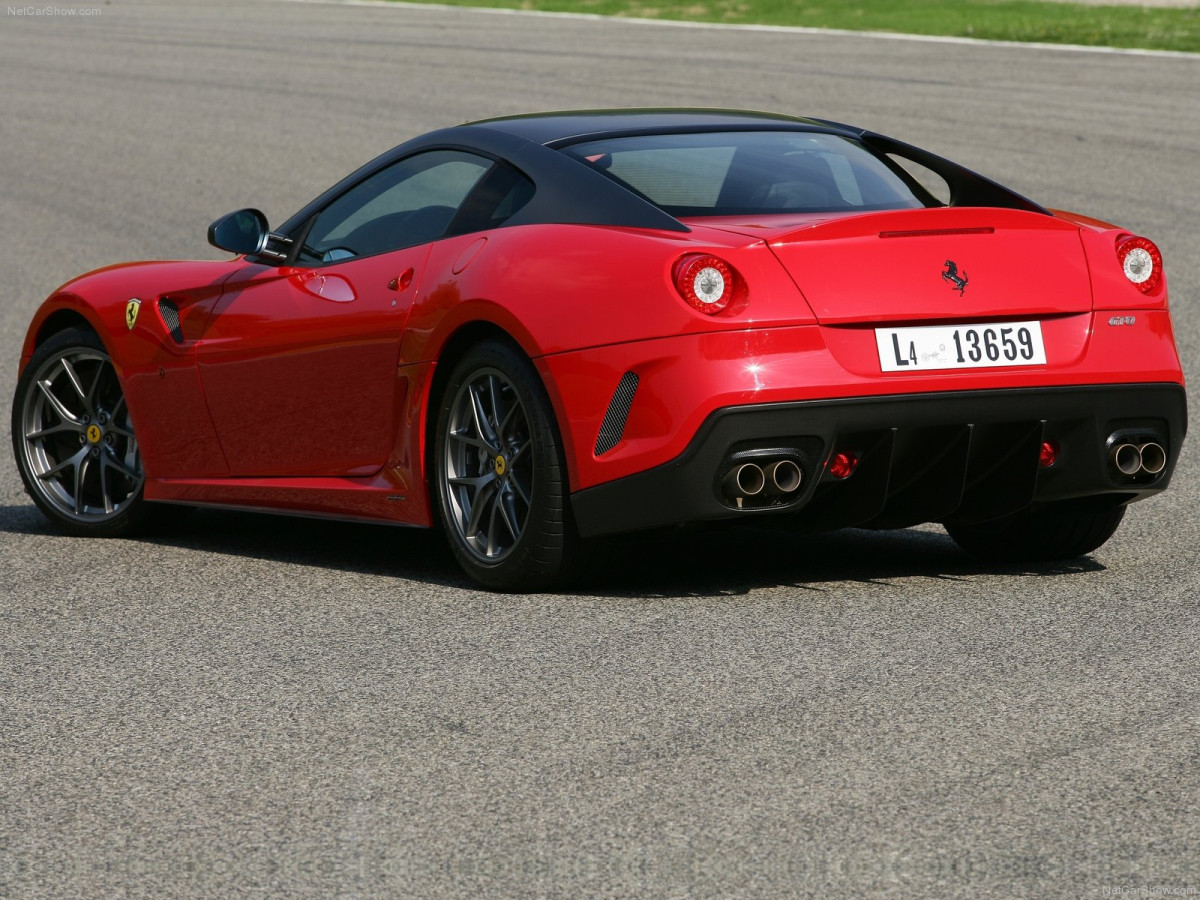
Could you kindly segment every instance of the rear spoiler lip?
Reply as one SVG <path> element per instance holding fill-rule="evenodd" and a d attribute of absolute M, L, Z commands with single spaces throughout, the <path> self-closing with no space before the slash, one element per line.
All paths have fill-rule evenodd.
<path fill-rule="evenodd" d="M 988 235 L 1023 227 L 1044 231 L 1079 231 L 1081 225 L 1065 217 L 1050 215 L 1044 216 L 1032 210 L 1000 209 L 994 207 L 947 207 L 880 210 L 834 214 L 813 214 L 810 221 L 790 221 L 773 225 L 766 222 L 752 225 L 752 217 L 707 221 L 702 218 L 688 218 L 687 222 L 694 227 L 702 226 L 762 241 L 773 247 L 808 241 L 819 241 L 852 237 L 892 239 L 959 236 L 986 240 Z"/>

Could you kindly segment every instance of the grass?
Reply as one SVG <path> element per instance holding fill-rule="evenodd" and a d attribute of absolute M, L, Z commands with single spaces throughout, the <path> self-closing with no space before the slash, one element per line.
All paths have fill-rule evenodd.
<path fill-rule="evenodd" d="M 1137 6 L 1098 6 L 1018 0 L 436 0 L 444 4 L 738 24 L 760 24 L 943 35 L 999 40 L 1200 52 L 1200 11 L 1196 8 L 1153 8 Z"/>

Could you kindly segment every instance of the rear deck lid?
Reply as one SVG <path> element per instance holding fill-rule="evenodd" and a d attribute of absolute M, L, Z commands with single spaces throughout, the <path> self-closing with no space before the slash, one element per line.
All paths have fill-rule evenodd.
<path fill-rule="evenodd" d="M 999 318 L 1033 318 L 1091 310 L 1091 285 L 1078 227 L 1048 215 L 1017 210 L 958 207 L 884 212 L 836 218 L 767 233 L 755 228 L 782 262 L 822 324 L 882 323 Z"/>

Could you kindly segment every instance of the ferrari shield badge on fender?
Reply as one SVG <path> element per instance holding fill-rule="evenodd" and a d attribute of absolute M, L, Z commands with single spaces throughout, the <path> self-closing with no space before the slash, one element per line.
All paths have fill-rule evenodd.
<path fill-rule="evenodd" d="M 137 298 L 131 298 L 128 302 L 125 309 L 125 321 L 128 329 L 132 330 L 136 323 L 140 310 L 141 301 Z"/>

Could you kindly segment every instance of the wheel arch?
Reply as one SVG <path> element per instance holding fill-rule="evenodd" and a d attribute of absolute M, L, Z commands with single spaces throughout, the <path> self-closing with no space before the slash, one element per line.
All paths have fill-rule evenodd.
<path fill-rule="evenodd" d="M 434 494 L 436 487 L 432 475 L 434 470 L 433 461 L 438 413 L 449 378 L 457 365 L 473 347 L 490 340 L 504 343 L 529 361 L 537 375 L 554 413 L 556 427 L 563 446 L 569 480 L 574 478 L 573 451 L 569 443 L 569 429 L 564 428 L 564 413 L 558 392 L 548 379 L 546 370 L 527 351 L 520 340 L 495 322 L 487 320 L 473 320 L 459 325 L 442 343 L 437 359 L 421 419 L 423 432 L 422 441 L 422 461 L 426 493 L 432 517 L 436 519 L 437 506 Z"/>
<path fill-rule="evenodd" d="M 72 328 L 82 328 L 94 333 L 103 341 L 102 332 L 98 325 L 86 312 L 86 304 L 71 295 L 60 295 L 44 306 L 37 314 L 27 333 L 21 356 L 20 367 L 22 372 L 37 348 L 55 335 Z"/>

